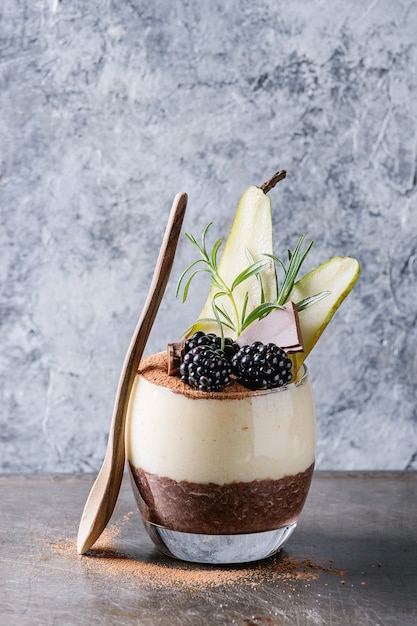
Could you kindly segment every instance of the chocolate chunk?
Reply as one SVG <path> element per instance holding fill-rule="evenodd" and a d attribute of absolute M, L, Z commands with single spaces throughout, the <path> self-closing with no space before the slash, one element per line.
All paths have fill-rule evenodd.
<path fill-rule="evenodd" d="M 167 347 L 167 359 L 168 375 L 170 376 L 179 374 L 179 368 L 182 360 L 184 349 L 185 344 L 184 340 L 179 342 L 169 343 Z"/>

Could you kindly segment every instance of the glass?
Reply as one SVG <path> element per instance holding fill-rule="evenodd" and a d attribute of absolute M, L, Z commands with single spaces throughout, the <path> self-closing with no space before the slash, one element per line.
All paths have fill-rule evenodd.
<path fill-rule="evenodd" d="M 294 530 L 308 493 L 314 468 L 316 437 L 316 422 L 313 395 L 308 373 L 304 366 L 300 379 L 286 386 L 267 391 L 228 392 L 227 388 L 216 394 L 178 393 L 150 381 L 142 375 L 137 376 L 131 397 L 126 423 L 126 452 L 133 491 L 146 529 L 153 542 L 162 552 L 178 559 L 200 563 L 225 564 L 249 562 L 265 558 L 277 552 Z"/>

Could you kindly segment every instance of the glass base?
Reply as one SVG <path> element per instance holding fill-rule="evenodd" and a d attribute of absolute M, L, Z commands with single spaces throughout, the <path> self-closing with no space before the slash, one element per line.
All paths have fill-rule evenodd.
<path fill-rule="evenodd" d="M 290 524 L 274 530 L 256 533 L 224 535 L 210 535 L 189 533 L 174 531 L 158 525 L 143 520 L 147 532 L 158 549 L 165 554 L 180 560 L 204 564 L 234 564 L 250 562 L 260 560 L 271 556 L 279 551 L 296 527 L 296 523 Z"/>

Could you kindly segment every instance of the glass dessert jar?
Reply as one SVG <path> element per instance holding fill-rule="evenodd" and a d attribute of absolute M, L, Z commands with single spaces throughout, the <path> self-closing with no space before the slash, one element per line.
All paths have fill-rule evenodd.
<path fill-rule="evenodd" d="M 284 387 L 266 391 L 251 391 L 234 382 L 220 392 L 210 393 L 195 391 L 182 383 L 179 377 L 167 375 L 166 355 L 161 353 L 144 359 L 135 381 L 129 405 L 126 428 L 126 453 L 133 491 L 146 529 L 157 547 L 163 552 L 178 559 L 200 563 L 221 564 L 250 562 L 268 557 L 277 552 L 294 530 L 308 493 L 314 468 L 316 437 L 316 422 L 313 395 L 307 370 L 304 366 L 297 380 Z"/>

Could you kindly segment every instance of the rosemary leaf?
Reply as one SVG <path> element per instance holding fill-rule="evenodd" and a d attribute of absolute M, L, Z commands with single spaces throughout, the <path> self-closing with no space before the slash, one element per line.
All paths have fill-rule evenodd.
<path fill-rule="evenodd" d="M 249 298 L 249 293 L 247 292 L 246 291 L 242 308 L 241 317 L 241 325 L 243 328 L 244 321 L 245 321 L 247 306 Z"/>
<path fill-rule="evenodd" d="M 209 222 L 203 230 L 202 237 L 201 239 L 202 243 L 201 249 L 203 253 L 203 254 L 208 260 L 208 255 L 206 249 L 206 239 L 207 233 L 210 227 L 212 226 L 213 222 Z"/>
<path fill-rule="evenodd" d="M 202 259 L 197 259 L 197 260 L 190 264 L 182 273 L 179 279 L 178 280 L 176 288 L 176 297 L 178 297 L 179 292 L 182 282 L 186 275 L 193 267 L 202 262 Z"/>
<path fill-rule="evenodd" d="M 271 263 L 268 259 L 261 259 L 250 266 L 241 272 L 234 280 L 230 289 L 232 292 L 240 284 L 249 278 L 260 273 L 264 269 Z"/>
<path fill-rule="evenodd" d="M 311 296 L 306 298 L 302 300 L 297 303 L 296 304 L 297 311 L 299 312 L 320 301 L 332 293 L 329 291 L 324 291 Z"/>
<path fill-rule="evenodd" d="M 211 264 L 213 268 L 217 267 L 217 255 L 220 248 L 223 243 L 223 238 L 218 238 L 213 246 L 213 248 L 211 254 Z"/>
<path fill-rule="evenodd" d="M 209 271 L 205 268 L 202 268 L 195 270 L 188 279 L 186 283 L 184 288 L 182 301 L 183 303 L 187 300 L 189 288 L 192 281 L 195 276 L 199 273 L 203 272 L 207 272 Z"/>
<path fill-rule="evenodd" d="M 253 309 L 251 313 L 247 316 L 242 324 L 242 332 L 246 328 L 252 323 L 259 319 L 261 319 L 274 310 L 280 308 L 284 308 L 276 303 L 266 302 Z"/>
<path fill-rule="evenodd" d="M 259 286 L 260 290 L 260 295 L 261 303 L 265 302 L 265 293 L 262 278 L 262 274 L 261 272 L 255 275 L 258 281 Z M 250 251 L 251 250 L 246 249 L 245 251 L 249 264 L 251 264 L 255 263 L 254 257 L 252 255 Z M 244 304 L 245 309 L 244 313 L 242 309 L 242 321 L 244 320 L 243 319 L 246 314 L 246 310 L 247 300 Z M 265 257 L 266 256 L 270 258 L 270 255 L 265 254 Z"/>

